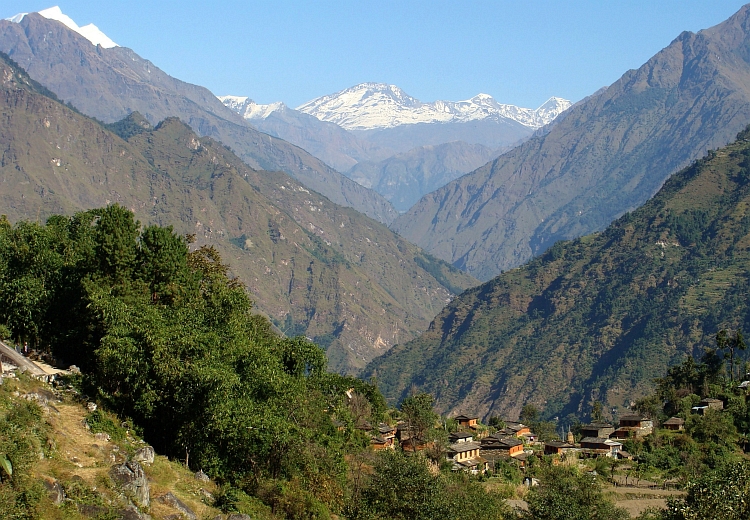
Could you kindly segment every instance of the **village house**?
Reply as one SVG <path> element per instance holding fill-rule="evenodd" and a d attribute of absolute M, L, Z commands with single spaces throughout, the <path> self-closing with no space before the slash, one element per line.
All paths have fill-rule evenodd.
<path fill-rule="evenodd" d="M 672 417 L 661 424 L 664 429 L 679 431 L 684 429 L 685 420 L 681 418 L 676 417 Z"/>
<path fill-rule="evenodd" d="M 491 452 L 494 454 L 505 454 L 514 457 L 523 452 L 524 445 L 522 441 L 514 437 L 499 437 L 497 433 L 496 435 L 489 436 L 481 440 L 481 449 L 484 456 L 484 452 Z"/>
<path fill-rule="evenodd" d="M 534 437 L 534 441 L 536 437 L 530 432 L 530 427 L 519 422 L 509 421 L 505 421 L 505 427 L 498 430 L 494 435 L 498 437 L 514 437 L 521 438 Z"/>
<path fill-rule="evenodd" d="M 480 444 L 472 442 L 463 442 L 450 445 L 446 452 L 446 458 L 453 463 L 453 471 L 463 470 L 473 474 L 483 473 L 488 469 L 488 461 L 480 456 Z"/>
<path fill-rule="evenodd" d="M 723 410 L 724 406 L 723 401 L 713 398 L 705 398 L 699 402 L 698 406 L 692 407 L 691 410 L 693 413 L 697 413 L 703 416 L 708 409 L 718 410 Z"/>
<path fill-rule="evenodd" d="M 589 457 L 617 457 L 618 452 L 622 449 L 622 443 L 607 438 L 595 437 L 586 437 L 581 440 L 580 445 L 582 455 Z"/>
<path fill-rule="evenodd" d="M 622 416 L 619 420 L 619 426 L 609 437 L 611 438 L 624 439 L 632 437 L 640 438 L 650 434 L 653 432 L 653 422 L 650 418 L 637 414 L 629 414 Z"/>
<path fill-rule="evenodd" d="M 448 439 L 451 444 L 470 442 L 473 442 L 473 434 L 468 432 L 456 432 L 449 434 Z"/>
<path fill-rule="evenodd" d="M 460 415 L 454 418 L 458 422 L 459 428 L 466 428 L 474 430 L 477 429 L 478 417 L 471 416 L 471 417 L 464 415 Z"/>
<path fill-rule="evenodd" d="M 576 446 L 567 442 L 561 441 L 549 441 L 544 444 L 544 455 L 563 455 L 568 453 L 577 451 Z"/>
<path fill-rule="evenodd" d="M 370 446 L 376 451 L 388 449 L 394 449 L 393 441 L 392 443 L 378 436 L 375 436 L 370 438 Z"/>
<path fill-rule="evenodd" d="M 608 423 L 593 422 L 593 423 L 586 425 L 581 426 L 581 434 L 583 438 L 588 437 L 596 437 L 607 438 L 615 431 L 615 427 Z"/>

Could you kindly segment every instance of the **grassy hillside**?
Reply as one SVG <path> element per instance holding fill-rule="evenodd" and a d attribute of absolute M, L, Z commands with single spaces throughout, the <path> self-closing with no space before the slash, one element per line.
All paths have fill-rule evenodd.
<path fill-rule="evenodd" d="M 0 206 L 10 220 L 43 220 L 52 214 L 68 214 L 117 202 L 133 210 L 142 222 L 173 225 L 178 233 L 195 234 L 199 244 L 214 243 L 252 292 L 257 307 L 289 335 L 302 334 L 314 339 L 328 350 L 332 369 L 352 373 L 378 354 L 424 330 L 430 320 L 454 294 L 475 283 L 472 278 L 435 259 L 419 262 L 428 255 L 372 219 L 333 203 L 283 173 L 257 171 L 247 166 L 228 148 L 208 138 L 199 138 L 187 125 L 170 118 L 152 130 L 137 114 L 113 128 L 130 140 L 126 140 L 45 95 L 23 72 L 3 62 L 0 106 L 4 119 L 0 145 Z"/>
<path fill-rule="evenodd" d="M 40 518 L 52 520 L 75 520 L 89 518 L 121 518 L 126 514 L 134 515 L 134 510 L 127 511 L 132 505 L 109 475 L 110 468 L 125 461 L 145 445 L 129 424 L 123 429 L 120 419 L 102 411 L 89 412 L 80 395 L 71 389 L 55 388 L 22 375 L 3 378 L 0 387 L 0 449 L 15 460 L 15 479 L 10 479 L 4 474 L 5 486 L 0 485 L 2 500 L 0 515 L 4 518 Z M 212 518 L 222 512 L 211 505 L 217 489 L 215 483 L 196 480 L 193 473 L 182 464 L 157 455 L 152 464 L 142 464 L 148 481 L 151 501 L 149 511 L 152 518 L 162 518 L 181 513 L 164 498 L 169 492 L 185 505 L 199 518 Z M 21 427 L 24 435 L 14 429 Z"/>
<path fill-rule="evenodd" d="M 567 242 L 558 242 L 539 258 L 468 291 L 447 306 L 419 339 L 396 347 L 366 367 L 365 375 L 376 375 L 383 393 L 392 400 L 405 396 L 412 384 L 435 395 L 439 410 L 517 416 L 524 404 L 532 403 L 551 416 L 588 411 L 595 399 L 623 411 L 634 399 L 652 390 L 653 379 L 664 373 L 667 366 L 712 345 L 719 328 L 750 330 L 750 309 L 746 300 L 750 287 L 750 133 L 744 131 L 734 143 L 705 157 L 671 178 L 654 198 L 641 208 L 620 218 L 603 232 Z"/>

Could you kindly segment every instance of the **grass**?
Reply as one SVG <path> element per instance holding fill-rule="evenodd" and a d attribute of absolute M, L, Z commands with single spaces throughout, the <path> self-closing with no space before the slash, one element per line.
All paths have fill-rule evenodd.
<path fill-rule="evenodd" d="M 111 466 L 125 461 L 127 457 L 145 443 L 129 430 L 121 427 L 119 418 L 107 412 L 99 411 L 90 414 L 72 393 L 56 392 L 60 402 L 51 402 L 49 407 L 43 407 L 43 419 L 48 429 L 45 457 L 35 462 L 30 473 L 30 480 L 36 482 L 56 480 L 63 486 L 68 499 L 58 507 L 43 493 L 35 511 L 35 517 L 56 520 L 75 520 L 87 518 L 78 509 L 82 506 L 101 508 L 100 514 L 94 517 L 100 520 L 119 517 L 116 512 L 124 506 L 122 495 L 107 475 Z M 149 480 L 152 503 L 146 512 L 156 519 L 178 513 L 175 509 L 154 499 L 170 492 L 191 508 L 199 519 L 213 518 L 221 512 L 210 505 L 205 493 L 216 494 L 216 485 L 212 482 L 201 482 L 195 479 L 193 472 L 182 464 L 157 455 L 153 465 L 144 465 L 144 470 Z M 51 387 L 20 374 L 18 379 L 5 378 L 0 388 L 0 404 L 23 400 L 25 394 L 42 390 L 53 391 Z M 99 430 L 111 435 L 110 441 L 104 441 L 94 436 Z M 5 412 L 0 406 L 0 417 Z"/>

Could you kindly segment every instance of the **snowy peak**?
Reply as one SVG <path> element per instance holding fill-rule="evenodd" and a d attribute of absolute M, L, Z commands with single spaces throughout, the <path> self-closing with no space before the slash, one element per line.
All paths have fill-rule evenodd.
<path fill-rule="evenodd" d="M 111 48 L 119 46 L 103 33 L 98 27 L 93 24 L 89 24 L 80 28 L 71 18 L 64 14 L 58 6 L 47 8 L 36 13 L 46 18 L 60 22 L 70 29 L 87 39 L 94 45 L 100 45 L 104 48 Z M 20 13 L 5 20 L 19 24 L 28 13 Z"/>
<path fill-rule="evenodd" d="M 396 86 L 379 83 L 363 83 L 334 94 L 320 97 L 302 105 L 296 109 L 322 120 L 335 123 L 348 130 L 364 130 L 390 128 L 403 125 L 423 123 L 457 123 L 481 120 L 511 120 L 533 129 L 546 125 L 572 104 L 568 101 L 560 98 L 551 98 L 536 110 L 498 103 L 493 97 L 487 94 L 479 94 L 468 100 L 455 102 L 451 101 L 437 101 L 430 103 L 424 103 L 410 96 Z"/>
<path fill-rule="evenodd" d="M 288 108 L 284 103 L 278 102 L 266 105 L 258 104 L 248 97 L 238 96 L 217 96 L 220 101 L 228 108 L 248 120 L 254 120 L 265 119 L 273 113 L 278 111 L 282 112 Z"/>

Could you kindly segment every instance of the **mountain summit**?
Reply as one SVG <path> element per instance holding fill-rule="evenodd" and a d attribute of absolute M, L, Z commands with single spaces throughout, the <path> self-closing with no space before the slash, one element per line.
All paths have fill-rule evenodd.
<path fill-rule="evenodd" d="M 55 6 L 36 12 L 41 16 L 48 19 L 58 21 L 62 23 L 67 27 L 81 35 L 88 40 L 94 45 L 100 45 L 104 48 L 113 48 L 119 46 L 107 36 L 94 24 L 90 24 L 80 27 L 69 17 L 62 12 L 59 6 Z M 5 19 L 15 23 L 20 23 L 28 13 L 20 13 L 12 17 Z"/>
<path fill-rule="evenodd" d="M 543 134 L 536 136 L 484 166 L 425 196 L 391 226 L 399 234 L 484 281 L 541 253 L 558 240 L 573 238 L 605 228 L 613 219 L 645 203 L 673 173 L 710 150 L 727 144 L 750 120 L 750 6 L 745 6 L 729 20 L 706 31 L 684 32 L 637 70 L 630 70 L 609 87 L 574 105 Z"/>
<path fill-rule="evenodd" d="M 300 106 L 297 110 L 314 116 L 323 121 L 333 122 L 348 130 L 367 130 L 393 128 L 398 126 L 422 123 L 459 123 L 484 120 L 508 120 L 517 122 L 524 126 L 536 129 L 550 122 L 558 115 L 571 106 L 571 102 L 560 98 L 552 98 L 536 110 L 498 103 L 491 95 L 480 94 L 468 100 L 455 102 L 439 100 L 431 103 L 424 103 L 408 95 L 397 86 L 380 83 L 363 83 L 333 94 L 317 98 Z"/>

